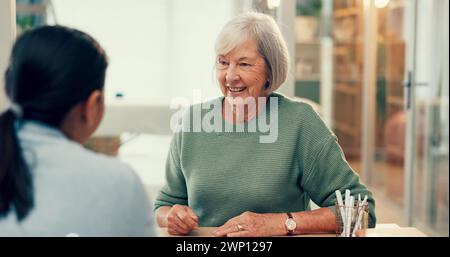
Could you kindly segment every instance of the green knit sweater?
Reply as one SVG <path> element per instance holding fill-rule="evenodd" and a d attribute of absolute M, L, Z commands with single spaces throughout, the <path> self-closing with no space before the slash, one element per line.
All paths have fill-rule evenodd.
<path fill-rule="evenodd" d="M 274 92 L 269 98 L 278 100 L 278 139 L 272 143 L 260 143 L 261 132 L 178 132 L 174 134 L 166 164 L 166 184 L 159 193 L 155 202 L 155 212 L 159 207 L 180 204 L 190 206 L 198 216 L 200 226 L 222 226 L 227 220 L 247 211 L 262 213 L 297 212 L 310 209 L 309 201 L 311 200 L 321 207 L 329 207 L 334 211 L 335 191 L 350 189 L 353 195 L 367 195 L 370 209 L 369 218 L 369 226 L 374 228 L 376 221 L 374 209 L 375 203 L 371 193 L 360 181 L 358 176 L 348 164 L 334 134 L 330 131 L 315 111 L 308 104 L 295 101 Z M 275 108 L 266 108 L 267 118 L 272 119 Z M 223 96 L 208 103 L 221 105 Z M 202 118 L 208 110 L 202 109 Z M 228 123 L 219 115 L 224 125 Z M 248 123 L 256 122 L 261 116 Z"/>

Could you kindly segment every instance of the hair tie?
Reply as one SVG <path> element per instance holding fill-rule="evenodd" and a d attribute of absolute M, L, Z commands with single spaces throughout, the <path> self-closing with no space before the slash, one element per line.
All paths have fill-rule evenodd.
<path fill-rule="evenodd" d="M 15 116 L 15 117 L 19 119 L 23 117 L 23 110 L 21 106 L 15 103 L 10 103 L 9 108 L 9 109 Z"/>

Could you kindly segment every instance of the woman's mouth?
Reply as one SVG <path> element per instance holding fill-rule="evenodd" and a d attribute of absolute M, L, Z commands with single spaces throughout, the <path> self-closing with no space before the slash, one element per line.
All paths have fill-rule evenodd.
<path fill-rule="evenodd" d="M 236 93 L 244 91 L 246 88 L 247 87 L 227 87 L 227 89 L 231 92 Z"/>

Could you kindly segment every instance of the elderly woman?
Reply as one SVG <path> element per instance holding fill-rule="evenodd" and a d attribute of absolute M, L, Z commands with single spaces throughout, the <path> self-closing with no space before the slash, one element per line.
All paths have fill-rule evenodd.
<path fill-rule="evenodd" d="M 155 203 L 155 210 L 158 224 L 162 227 L 167 227 L 170 234 L 186 234 L 200 226 L 211 226 L 218 227 L 213 234 L 217 236 L 268 236 L 328 232 L 334 232 L 337 226 L 334 207 L 336 190 L 350 189 L 353 195 L 367 195 L 369 206 L 369 226 L 374 227 L 376 222 L 372 195 L 346 161 L 335 136 L 311 107 L 307 104 L 294 101 L 280 94 L 274 93 L 285 81 L 288 73 L 288 54 L 285 42 L 274 20 L 265 14 L 247 13 L 236 17 L 225 26 L 218 37 L 216 44 L 217 63 L 216 68 L 217 78 L 224 96 L 209 102 L 206 106 L 220 106 L 219 118 L 225 125 L 241 123 L 247 127 L 244 131 L 236 132 L 218 131 L 193 133 L 185 130 L 175 133 L 170 148 L 166 165 L 167 184 L 162 188 Z M 261 132 L 249 131 L 248 127 L 266 116 L 277 119 L 278 137 L 270 143 L 260 143 Z M 252 101 L 257 103 L 255 108 L 246 108 L 243 116 L 238 114 L 245 104 L 235 102 L 238 97 L 245 103 L 250 99 L 265 99 L 265 101 Z M 310 211 L 310 200 L 319 205 L 319 209 Z M 276 99 L 276 105 L 268 104 Z M 207 113 L 202 109 L 202 117 Z"/>

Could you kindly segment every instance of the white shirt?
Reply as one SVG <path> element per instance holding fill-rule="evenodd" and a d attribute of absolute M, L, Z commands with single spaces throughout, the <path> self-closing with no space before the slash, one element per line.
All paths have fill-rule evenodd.
<path fill-rule="evenodd" d="M 137 236 L 155 236 L 153 214 L 150 208 L 151 204 L 139 178 L 129 166 L 113 158 L 89 151 L 79 144 L 70 140 L 59 130 L 35 121 L 25 121 L 17 125 L 18 136 L 24 155 L 32 175 L 34 190 L 34 207 L 27 217 L 20 223 L 17 222 L 15 212 L 11 211 L 6 218 L 0 219 L 0 236 Z"/>

